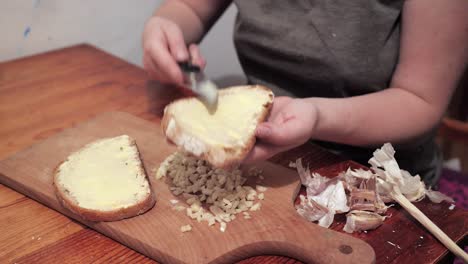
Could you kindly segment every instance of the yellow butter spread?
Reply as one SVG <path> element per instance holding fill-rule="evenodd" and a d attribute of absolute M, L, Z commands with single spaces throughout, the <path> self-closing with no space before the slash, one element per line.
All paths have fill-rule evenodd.
<path fill-rule="evenodd" d="M 226 92 L 221 91 L 218 100 L 217 108 L 214 112 L 210 112 L 203 103 L 195 99 L 179 104 L 174 105 L 173 114 L 176 123 L 185 131 L 211 145 L 234 146 L 246 144 L 246 139 L 253 133 L 256 127 L 256 122 L 254 122 L 262 112 L 264 103 L 270 101 L 269 94 L 264 91 L 257 89 L 249 89 L 241 92 Z"/>
<path fill-rule="evenodd" d="M 125 135 L 114 138 L 107 139 L 88 145 L 80 151 L 73 154 L 59 168 L 59 174 L 58 181 L 76 200 L 81 207 L 90 209 L 103 210 L 114 210 L 118 208 L 124 208 L 135 204 L 135 201 L 141 201 L 150 192 L 149 185 L 144 174 L 140 168 L 141 164 L 136 147 L 132 145 L 129 137 Z"/>

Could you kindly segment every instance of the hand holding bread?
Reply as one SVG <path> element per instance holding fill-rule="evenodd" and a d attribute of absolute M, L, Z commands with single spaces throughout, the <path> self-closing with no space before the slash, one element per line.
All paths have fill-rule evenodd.
<path fill-rule="evenodd" d="M 244 162 L 249 163 L 267 159 L 278 153 L 301 145 L 307 141 L 312 137 L 314 128 L 317 121 L 318 113 L 316 107 L 312 104 L 301 99 L 295 99 L 288 97 L 278 97 L 274 99 L 270 115 L 266 121 L 258 125 L 256 132 L 257 141 L 254 147 Z"/>
<path fill-rule="evenodd" d="M 273 99 L 273 93 L 266 87 L 255 85 L 226 88 L 220 91 L 219 109 L 214 113 L 210 113 L 203 104 L 194 98 L 180 99 L 168 105 L 165 110 L 162 123 L 164 132 L 167 138 L 182 149 L 200 158 L 207 160 L 212 166 L 225 168 L 244 162 L 249 163 L 267 159 L 280 152 L 299 146 L 311 138 L 317 121 L 318 113 L 316 106 L 302 99 L 295 99 L 288 97 L 280 97 Z"/>
<path fill-rule="evenodd" d="M 183 150 L 209 162 L 212 166 L 220 168 L 228 168 L 238 165 L 243 161 L 255 144 L 256 139 L 255 132 L 257 125 L 266 119 L 270 111 L 274 96 L 271 90 L 263 86 L 255 85 L 237 86 L 220 90 L 217 109 L 213 112 L 208 110 L 202 102 L 195 98 L 186 98 L 177 100 L 165 107 L 162 123 L 163 131 L 167 139 Z"/>

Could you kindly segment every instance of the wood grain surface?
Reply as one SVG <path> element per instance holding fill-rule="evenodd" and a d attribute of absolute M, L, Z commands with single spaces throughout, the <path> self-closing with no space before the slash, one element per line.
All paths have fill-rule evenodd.
<path fill-rule="evenodd" d="M 0 159 L 5 158 L 68 127 L 75 125 L 102 112 L 120 110 L 154 122 L 160 120 L 164 105 L 182 94 L 176 89 L 165 87 L 149 80 L 143 70 L 88 45 L 79 45 L 68 48 L 13 61 L 0 63 Z M 93 231 L 0 184 L 0 263 L 104 263 L 153 262 L 153 261 L 120 244 Z M 392 215 L 382 227 L 375 231 L 352 235 L 367 241 L 374 249 L 378 263 L 431 263 L 443 261 L 447 255 L 447 250 L 408 215 L 395 206 L 391 211 Z M 467 233 L 467 212 L 460 209 L 448 210 L 447 204 L 430 204 L 425 200 L 415 204 L 455 240 L 461 242 Z M 291 161 L 301 156 L 310 161 L 313 169 L 331 166 L 321 170 L 337 171 L 349 165 L 358 166 L 339 157 L 324 152 L 309 143 L 296 149 L 277 156 L 272 160 L 286 166 Z M 263 255 L 242 261 L 242 263 L 300 263 L 290 257 Z M 333 228 L 340 229 L 340 220 Z"/>
<path fill-rule="evenodd" d="M 125 134 L 135 139 L 147 172 L 155 171 L 164 160 L 175 151 L 175 147 L 166 142 L 159 123 L 152 123 L 122 112 L 111 112 L 102 114 L 74 128 L 68 129 L 43 141 L 0 162 L 0 182 L 5 184 L 50 207 L 148 256 L 165 263 L 232 263 L 256 255 L 268 253 L 294 257 L 308 263 L 374 263 L 375 255 L 372 247 L 359 239 L 311 224 L 297 214 L 294 208 L 294 200 L 300 185 L 297 172 L 268 162 L 255 164 L 256 168 L 262 169 L 264 178 L 261 184 L 268 188 L 260 211 L 251 212 L 252 219 L 245 219 L 240 216 L 228 224 L 226 232 L 220 232 L 218 225 L 210 227 L 206 222 L 199 223 L 188 218 L 184 211 L 176 212 L 169 200 L 178 198 L 171 193 L 167 184 L 163 181 L 157 181 L 153 173 L 149 173 L 149 178 L 157 200 L 156 205 L 148 212 L 139 216 L 119 221 L 94 223 L 85 221 L 61 206 L 55 195 L 52 183 L 55 169 L 69 154 L 75 152 L 85 145 L 96 140 Z M 180 227 L 190 223 L 193 227 L 192 232 L 182 233 Z M 254 189 L 256 178 L 251 177 L 251 185 Z"/>

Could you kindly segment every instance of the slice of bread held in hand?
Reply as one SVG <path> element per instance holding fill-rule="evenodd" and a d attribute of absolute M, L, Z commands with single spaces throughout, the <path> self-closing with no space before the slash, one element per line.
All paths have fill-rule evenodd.
<path fill-rule="evenodd" d="M 196 98 L 186 98 L 177 100 L 165 107 L 162 123 L 163 131 L 169 140 L 187 152 L 207 161 L 216 168 L 229 168 L 237 165 L 243 161 L 255 144 L 255 132 L 257 125 L 265 120 L 271 108 L 274 96 L 271 90 L 265 87 L 257 85 L 237 86 L 219 90 L 217 108 L 213 111 L 209 111 L 203 103 Z"/>
<path fill-rule="evenodd" d="M 57 196 L 62 205 L 83 218 L 90 221 L 114 221 L 142 214 L 155 205 L 155 199 L 150 187 L 135 141 L 126 135 L 116 137 L 98 140 L 89 144 L 72 154 L 57 167 L 54 179 L 54 184 Z"/>

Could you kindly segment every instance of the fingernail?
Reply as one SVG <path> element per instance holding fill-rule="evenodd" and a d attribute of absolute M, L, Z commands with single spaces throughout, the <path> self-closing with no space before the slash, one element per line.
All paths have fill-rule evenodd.
<path fill-rule="evenodd" d="M 187 60 L 187 56 L 185 52 L 180 50 L 176 53 L 177 59 L 179 61 L 185 61 Z"/>
<path fill-rule="evenodd" d="M 200 65 L 203 69 L 206 65 L 206 61 L 204 59 L 200 59 L 199 62 Z"/>

